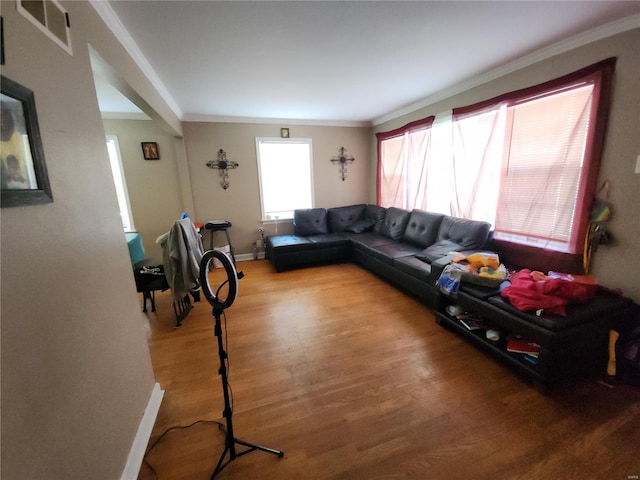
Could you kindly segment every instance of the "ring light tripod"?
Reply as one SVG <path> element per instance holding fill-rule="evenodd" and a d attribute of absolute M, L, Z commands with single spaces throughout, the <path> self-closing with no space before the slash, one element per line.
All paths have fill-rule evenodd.
<path fill-rule="evenodd" d="M 220 362 L 219 372 L 221 376 L 225 407 L 222 415 L 226 420 L 225 448 L 211 476 L 212 480 L 235 458 L 257 450 L 274 454 L 281 458 L 284 456 L 284 452 L 240 440 L 234 437 L 232 418 L 232 410 L 229 397 L 226 361 L 228 357 L 225 351 L 222 338 L 221 315 L 225 309 L 233 304 L 237 296 L 238 274 L 232 261 L 225 253 L 219 250 L 209 250 L 204 255 L 200 264 L 200 283 L 205 297 L 213 308 L 212 314 L 215 319 L 215 335 L 217 339 Z M 227 279 L 219 285 L 215 293 L 211 289 L 208 276 L 209 264 L 214 257 L 220 261 L 225 270 Z M 228 293 L 226 299 L 221 299 L 219 292 L 228 283 Z M 236 453 L 236 444 L 241 445 L 248 448 L 242 452 Z M 225 461 L 228 452 L 229 460 Z"/>

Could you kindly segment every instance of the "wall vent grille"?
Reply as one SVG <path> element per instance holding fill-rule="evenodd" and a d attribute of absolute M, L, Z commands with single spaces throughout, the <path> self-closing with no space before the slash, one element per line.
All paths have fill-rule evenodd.
<path fill-rule="evenodd" d="M 68 53 L 73 56 L 71 44 L 69 15 L 60 4 L 57 0 L 17 0 L 17 10 L 20 13 Z"/>

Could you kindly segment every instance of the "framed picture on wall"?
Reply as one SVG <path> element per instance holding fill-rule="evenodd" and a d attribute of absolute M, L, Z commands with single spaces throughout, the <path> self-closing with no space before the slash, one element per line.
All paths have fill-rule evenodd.
<path fill-rule="evenodd" d="M 160 160 L 158 146 L 156 142 L 141 142 L 143 154 L 145 160 Z"/>
<path fill-rule="evenodd" d="M 0 16 L 0 65 L 4 65 L 5 64 L 4 43 L 4 35 L 3 22 L 3 18 L 4 17 Z"/>
<path fill-rule="evenodd" d="M 33 91 L 1 75 L 0 114 L 1 118 L 0 127 L 1 144 L 0 148 L 1 164 L 1 208 L 49 203 L 53 201 L 41 140 Z"/>

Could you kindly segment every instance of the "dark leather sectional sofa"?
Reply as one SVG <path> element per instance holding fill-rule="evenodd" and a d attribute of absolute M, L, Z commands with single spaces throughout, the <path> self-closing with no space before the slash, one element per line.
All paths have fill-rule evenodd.
<path fill-rule="evenodd" d="M 483 250 L 487 248 L 491 239 L 490 224 L 482 222 L 465 220 L 418 210 L 409 211 L 363 204 L 337 208 L 300 210 L 295 212 L 293 235 L 268 236 L 266 243 L 266 253 L 278 272 L 291 268 L 324 262 L 353 261 L 423 301 L 434 310 L 437 322 L 461 334 L 480 347 L 486 349 L 544 388 L 558 382 L 575 379 L 587 374 L 603 373 L 607 352 L 608 331 L 612 325 L 621 324 L 639 313 L 639 307 L 629 299 L 603 289 L 589 303 L 568 305 L 566 316 L 519 311 L 500 296 L 499 288 L 480 287 L 463 282 L 457 295 L 452 297 L 437 292 L 436 281 L 452 257 L 447 253 Z M 448 313 L 446 307 L 453 304 L 480 315 L 502 334 L 498 342 L 489 341 L 482 331 L 470 331 Z M 531 358 L 507 351 L 506 338 L 510 335 L 518 335 L 540 345 L 539 356 L 532 365 Z"/>
<path fill-rule="evenodd" d="M 375 205 L 360 204 L 326 209 L 318 208 L 296 211 L 294 215 L 294 235 L 269 236 L 266 240 L 266 255 L 278 272 L 295 267 L 326 262 L 353 261 L 434 307 L 436 298 L 436 280 L 449 260 L 446 254 L 452 251 L 476 250 L 485 248 L 490 238 L 490 224 L 483 222 L 466 220 L 419 210 L 409 211 L 392 207 L 386 208 Z"/>

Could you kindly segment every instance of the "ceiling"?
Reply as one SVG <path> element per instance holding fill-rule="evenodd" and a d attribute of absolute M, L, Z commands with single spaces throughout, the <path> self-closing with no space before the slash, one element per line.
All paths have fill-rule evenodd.
<path fill-rule="evenodd" d="M 181 120 L 244 121 L 287 121 L 293 123 L 369 125 L 379 123 L 391 115 L 407 112 L 459 91 L 557 53 L 640 24 L 640 2 L 606 1 L 409 1 L 299 1 L 133 1 L 92 2 Z M 100 87 L 100 105 L 104 112 L 126 111 L 126 107 L 104 97 L 109 84 Z"/>

